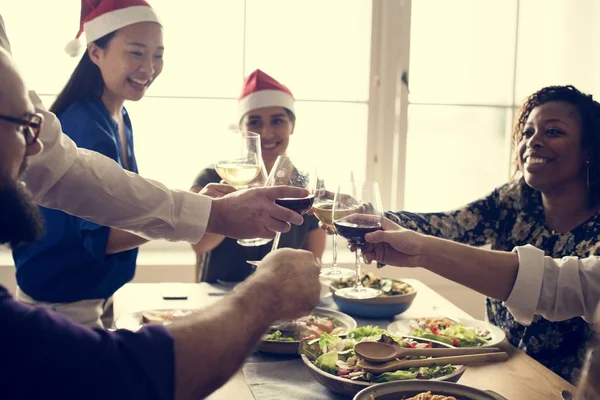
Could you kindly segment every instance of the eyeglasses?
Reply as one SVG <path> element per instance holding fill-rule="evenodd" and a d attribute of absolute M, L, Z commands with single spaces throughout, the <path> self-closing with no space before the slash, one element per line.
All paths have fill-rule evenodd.
<path fill-rule="evenodd" d="M 6 121 L 12 123 L 19 125 L 22 132 L 25 138 L 26 145 L 33 145 L 37 140 L 39 136 L 41 129 L 43 121 L 43 115 L 39 113 L 33 113 L 27 115 L 24 119 L 16 118 L 8 116 L 0 115 L 0 120 Z"/>

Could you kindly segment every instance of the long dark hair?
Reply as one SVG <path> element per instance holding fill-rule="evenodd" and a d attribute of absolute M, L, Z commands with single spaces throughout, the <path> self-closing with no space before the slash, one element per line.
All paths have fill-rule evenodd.
<path fill-rule="evenodd" d="M 577 110 L 581 119 L 581 145 L 586 155 L 587 171 L 586 170 L 589 193 L 589 206 L 595 206 L 600 200 L 600 103 L 594 100 L 592 96 L 584 94 L 573 86 L 548 86 L 530 95 L 521 108 L 513 131 L 513 148 L 515 152 L 514 164 L 515 174 L 519 173 L 521 169 L 519 161 L 518 146 L 522 138 L 524 127 L 530 114 L 534 108 L 549 102 L 560 101 L 573 105 Z"/>
<path fill-rule="evenodd" d="M 58 116 L 63 112 L 71 105 L 79 101 L 100 98 L 103 93 L 105 85 L 99 67 L 92 62 L 86 49 L 78 64 L 74 70 L 69 80 L 56 99 L 49 110 Z M 103 49 L 105 49 L 117 31 L 114 31 L 94 41 L 94 44 Z"/>

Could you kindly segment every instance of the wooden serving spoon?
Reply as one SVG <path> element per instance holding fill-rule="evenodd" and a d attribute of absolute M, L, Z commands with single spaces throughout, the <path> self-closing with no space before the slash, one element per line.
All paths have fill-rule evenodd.
<path fill-rule="evenodd" d="M 497 352 L 493 353 L 444 357 L 423 359 L 407 360 L 397 360 L 384 363 L 372 363 L 362 360 L 358 362 L 358 366 L 367 372 L 376 373 L 376 374 L 415 367 L 429 367 L 435 365 L 444 365 L 448 364 L 459 365 L 465 365 L 481 363 L 502 362 L 509 360 L 507 352 Z"/>
<path fill-rule="evenodd" d="M 498 348 L 483 348 L 479 347 L 469 348 L 405 348 L 398 345 L 388 344 L 381 342 L 360 342 L 355 345 L 354 351 L 365 360 L 373 362 L 387 362 L 402 357 L 415 356 L 438 357 L 492 353 L 502 351 Z"/>

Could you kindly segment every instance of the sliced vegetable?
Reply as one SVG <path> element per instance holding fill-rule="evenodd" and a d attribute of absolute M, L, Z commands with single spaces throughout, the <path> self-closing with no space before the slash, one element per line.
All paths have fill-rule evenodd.
<path fill-rule="evenodd" d="M 314 365 L 326 372 L 333 374 L 337 374 L 337 368 L 336 363 L 338 360 L 338 352 L 334 350 L 329 352 L 318 357 Z"/>
<path fill-rule="evenodd" d="M 416 379 L 419 372 L 413 372 L 409 370 L 399 370 L 394 372 L 387 372 L 380 375 L 376 377 L 373 381 L 375 383 L 379 383 L 395 381 L 401 380 Z"/>

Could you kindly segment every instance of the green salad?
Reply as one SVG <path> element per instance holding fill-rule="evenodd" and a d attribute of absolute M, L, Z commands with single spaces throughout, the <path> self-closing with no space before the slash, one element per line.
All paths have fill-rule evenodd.
<path fill-rule="evenodd" d="M 446 318 L 441 317 L 439 318 L 424 318 L 412 320 L 409 323 L 412 336 L 438 341 L 458 347 L 473 347 L 487 345 L 492 338 L 491 334 L 488 330 L 471 327 L 466 327 L 462 324 L 454 322 Z"/>
<path fill-rule="evenodd" d="M 369 373 L 362 370 L 358 365 L 359 358 L 354 351 L 354 346 L 358 343 L 364 341 L 379 341 L 387 343 L 397 342 L 404 347 L 413 348 L 431 348 L 432 344 L 428 342 L 422 343 L 409 338 L 405 338 L 394 335 L 388 331 L 374 326 L 364 326 L 351 331 L 346 338 L 323 333 L 319 338 L 302 342 L 300 352 L 306 356 L 310 362 L 318 368 L 328 373 L 346 379 L 374 383 L 378 383 L 411 379 L 429 379 L 438 378 L 453 373 L 457 369 L 452 365 L 436 365 L 429 367 L 411 368 L 378 374 Z"/>

